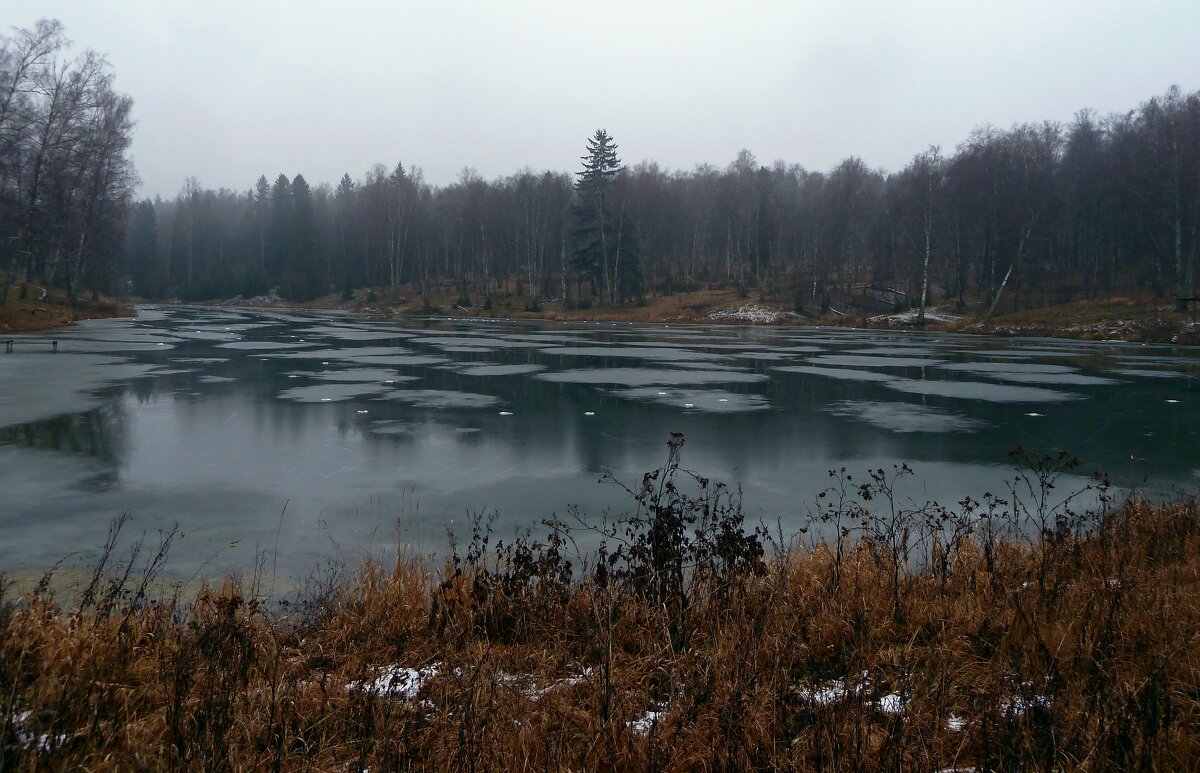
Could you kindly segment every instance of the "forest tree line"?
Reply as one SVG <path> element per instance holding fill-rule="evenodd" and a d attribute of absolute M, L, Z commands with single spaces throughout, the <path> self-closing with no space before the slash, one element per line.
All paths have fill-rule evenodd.
<path fill-rule="evenodd" d="M 1001 290 L 1056 300 L 1134 287 L 1171 297 L 1195 296 L 1200 210 L 1200 95 L 1172 89 L 1123 114 L 1101 117 L 1083 110 L 1069 126 L 1051 122 L 974 130 L 952 154 L 929 147 L 898 172 L 884 173 L 851 156 L 826 173 L 780 162 L 764 166 L 747 150 L 722 169 L 704 164 L 689 171 L 669 171 L 652 162 L 621 166 L 612 138 L 602 131 L 589 140 L 579 173 L 522 171 L 489 182 L 468 168 L 449 186 L 430 185 L 415 165 L 375 166 L 357 180 L 346 173 L 335 186 L 309 184 L 302 174 L 261 177 L 249 191 L 210 190 L 190 178 L 175 199 L 140 202 L 133 209 L 123 267 L 136 295 L 193 299 L 259 295 L 275 287 L 284 298 L 303 300 L 362 287 L 381 288 L 416 304 L 450 281 L 477 304 L 499 292 L 516 293 L 532 304 L 547 300 L 624 303 L 712 284 L 815 310 L 866 282 L 893 291 L 893 298 L 947 300 L 973 295 L 1000 301 Z M 596 141 L 603 135 L 609 157 L 597 160 Z M 597 229 L 607 229 L 607 243 L 597 249 Z"/>
<path fill-rule="evenodd" d="M 201 300 L 272 293 L 297 302 L 366 287 L 412 306 L 449 290 L 462 299 L 486 304 L 496 294 L 516 295 L 528 302 L 632 304 L 651 296 L 717 285 L 812 312 L 840 303 L 869 284 L 876 296 L 907 303 L 978 298 L 1034 303 L 1135 288 L 1172 298 L 1196 295 L 1200 213 L 1200 94 L 1171 89 L 1124 113 L 1101 117 L 1085 109 L 1067 125 L 1051 122 L 975 129 L 952 153 L 930 146 L 897 173 L 874 169 L 852 155 L 825 173 L 778 161 L 768 166 L 744 150 L 724 168 L 704 164 L 687 171 L 668 170 L 651 161 L 625 166 L 612 136 L 597 130 L 573 171 L 522 171 L 491 181 L 466 168 L 452 184 L 432 185 L 415 164 L 376 165 L 357 179 L 346 173 L 336 184 L 312 183 L 301 174 L 262 175 L 245 190 L 211 189 L 190 177 L 172 199 L 131 201 L 136 180 L 130 155 L 132 99 L 113 90 L 112 67 L 92 51 L 71 58 L 60 24 L 50 21 L 0 39 L 0 271 L 6 272 L 0 303 L 11 286 L 64 285 L 73 295 L 82 287 L 155 299 Z"/>
<path fill-rule="evenodd" d="M 59 21 L 40 21 L 31 29 L 16 29 L 10 37 L 0 37 L 0 271 L 9 279 L 0 283 L 0 304 L 7 301 L 10 288 L 16 283 L 23 295 L 50 282 L 65 287 L 72 301 L 81 286 L 98 289 L 114 287 L 125 249 L 125 228 L 137 179 L 129 153 L 133 127 L 131 98 L 113 89 L 114 71 L 105 59 L 89 49 L 73 57 Z"/>

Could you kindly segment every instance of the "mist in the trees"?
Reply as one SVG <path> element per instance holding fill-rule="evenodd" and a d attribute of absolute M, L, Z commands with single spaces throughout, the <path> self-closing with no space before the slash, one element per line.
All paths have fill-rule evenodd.
<path fill-rule="evenodd" d="M 581 164 L 573 173 L 524 169 L 502 179 L 486 180 L 467 167 L 453 185 L 431 186 L 415 164 L 376 165 L 358 179 L 346 172 L 335 186 L 306 179 L 300 170 L 247 175 L 247 191 L 209 190 L 195 176 L 184 181 L 177 197 L 129 206 L 135 179 L 129 153 L 132 100 L 114 90 L 112 67 L 90 50 L 72 57 L 58 22 L 41 22 L 31 29 L 17 29 L 0 47 L 0 266 L 24 293 L 36 283 L 184 300 L 260 295 L 272 291 L 297 302 L 370 286 L 411 307 L 452 292 L 463 305 L 486 303 L 497 293 L 519 296 L 532 308 L 547 300 L 617 304 L 714 285 L 812 313 L 824 311 L 867 283 L 881 297 L 916 306 L 983 297 L 991 311 L 1137 287 L 1174 299 L 1196 295 L 1200 213 L 1200 94 L 1171 89 L 1125 113 L 1103 118 L 1085 110 L 1069 126 L 1050 123 L 977 128 L 952 152 L 930 147 L 897 173 L 874 169 L 852 156 L 824 173 L 782 162 L 764 164 L 746 149 L 723 169 L 707 165 L 674 172 L 649 161 L 623 167 L 615 138 L 602 129 L 583 139 Z"/>

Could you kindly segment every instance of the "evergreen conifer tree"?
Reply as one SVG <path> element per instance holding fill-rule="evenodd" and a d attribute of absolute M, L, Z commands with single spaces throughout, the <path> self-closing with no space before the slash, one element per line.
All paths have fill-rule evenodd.
<path fill-rule="evenodd" d="M 614 226 L 610 196 L 616 176 L 622 169 L 616 146 L 611 137 L 604 129 L 599 129 L 587 141 L 588 154 L 580 158 L 584 163 L 575 186 L 579 201 L 572 207 L 576 222 L 576 244 L 572 264 L 581 275 L 588 277 L 593 296 L 601 285 L 611 300 L 613 296 L 611 284 L 615 277 L 610 274 L 610 265 L 615 263 L 617 230 Z"/>

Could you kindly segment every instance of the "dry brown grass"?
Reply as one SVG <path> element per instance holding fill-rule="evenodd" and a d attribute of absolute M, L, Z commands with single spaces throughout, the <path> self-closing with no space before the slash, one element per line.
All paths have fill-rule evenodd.
<path fill-rule="evenodd" d="M 45 301 L 37 300 L 41 288 L 30 288 L 27 299 L 20 299 L 20 287 L 15 285 L 10 287 L 7 303 L 0 304 L 0 333 L 34 332 L 62 327 L 82 319 L 134 316 L 134 310 L 110 298 L 102 297 L 97 301 L 79 299 L 74 306 L 70 305 L 64 291 L 52 288 Z M 0 274 L 0 283 L 6 281 Z"/>
<path fill-rule="evenodd" d="M 1027 538 L 1005 528 L 1004 502 L 966 503 L 952 511 L 894 508 L 881 500 L 894 477 L 871 477 L 873 497 L 844 500 L 822 512 L 847 538 L 776 551 L 770 558 L 733 566 L 728 548 L 690 550 L 685 580 L 676 586 L 639 573 L 635 552 L 566 568 L 569 539 L 496 550 L 476 536 L 464 557 L 441 571 L 409 559 L 315 579 L 308 591 L 285 605 L 262 600 L 254 580 L 207 586 L 187 605 L 172 597 L 149 604 L 130 580 L 100 581 L 88 598 L 66 605 L 36 592 L 4 607 L 0 633 L 0 769 L 626 770 L 929 770 L 974 766 L 982 770 L 1184 770 L 1200 762 L 1200 510 L 1194 500 L 1157 505 L 1140 500 L 1080 514 L 1031 506 L 1023 515 L 1050 519 Z M 676 498 L 660 484 L 685 485 L 668 472 L 647 480 L 666 500 L 634 490 L 651 527 L 709 497 Z M 364 687 L 394 665 L 428 670 L 411 694 Z M 1033 471 L 1026 503 L 1059 468 L 1051 460 L 1048 479 Z M 662 571 L 675 555 L 653 543 Z M 882 505 L 873 516 L 858 508 L 870 501 Z M 659 711 L 658 721 L 639 726 L 649 711 Z"/>

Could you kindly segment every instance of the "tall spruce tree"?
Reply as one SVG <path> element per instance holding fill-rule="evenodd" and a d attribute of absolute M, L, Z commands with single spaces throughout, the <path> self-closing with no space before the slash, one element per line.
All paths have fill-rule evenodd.
<path fill-rule="evenodd" d="M 578 200 L 572 209 L 576 220 L 576 245 L 572 262 L 577 271 L 588 278 L 593 296 L 598 287 L 602 285 L 610 301 L 614 297 L 612 285 L 614 278 L 610 272 L 610 265 L 615 262 L 618 231 L 613 222 L 611 194 L 615 178 L 622 169 L 616 146 L 611 137 L 604 129 L 599 129 L 587 141 L 588 154 L 582 157 L 583 169 L 575 174 L 578 179 L 575 186 Z"/>

